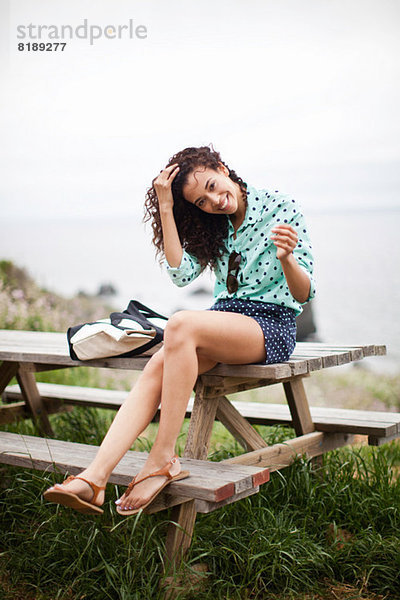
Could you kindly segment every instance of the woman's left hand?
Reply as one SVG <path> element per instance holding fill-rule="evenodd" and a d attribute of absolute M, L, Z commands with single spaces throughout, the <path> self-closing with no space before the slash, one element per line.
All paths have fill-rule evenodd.
<path fill-rule="evenodd" d="M 270 237 L 274 244 L 277 248 L 277 253 L 276 255 L 279 260 L 285 259 L 292 254 L 293 250 L 296 248 L 298 241 L 298 236 L 296 230 L 288 224 L 278 224 L 271 230 L 274 235 Z"/>

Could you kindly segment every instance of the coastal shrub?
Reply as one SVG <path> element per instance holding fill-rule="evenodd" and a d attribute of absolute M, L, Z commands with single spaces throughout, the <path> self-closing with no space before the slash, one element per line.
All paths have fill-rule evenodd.
<path fill-rule="evenodd" d="M 95 296 L 76 296 L 72 298 L 65 298 L 60 295 L 42 288 L 32 279 L 25 269 L 17 266 L 10 261 L 2 260 L 0 264 L 0 320 L 2 329 L 10 329 L 40 331 L 65 331 L 72 324 L 90 321 L 103 317 L 110 312 L 110 308 L 102 299 Z"/>

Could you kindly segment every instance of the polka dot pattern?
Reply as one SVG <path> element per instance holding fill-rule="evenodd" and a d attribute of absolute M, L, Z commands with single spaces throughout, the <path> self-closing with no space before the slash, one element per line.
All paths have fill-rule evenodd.
<path fill-rule="evenodd" d="M 253 318 L 260 326 L 264 335 L 264 341 L 266 352 L 266 357 L 265 364 L 272 364 L 287 361 L 292 353 L 296 343 L 296 314 L 294 310 L 289 308 L 280 306 L 276 304 L 232 298 L 219 300 L 208 310 L 239 313 Z"/>
<path fill-rule="evenodd" d="M 303 307 L 291 294 L 280 262 L 276 255 L 276 248 L 271 239 L 273 227 L 286 222 L 294 227 L 298 235 L 298 243 L 293 253 L 298 264 L 307 274 L 311 283 L 309 299 L 315 296 L 315 284 L 313 276 L 313 260 L 311 244 L 301 209 L 297 202 L 289 196 L 275 191 L 259 190 L 247 184 L 247 208 L 244 220 L 236 232 L 230 220 L 228 222 L 228 235 L 226 241 L 226 252 L 218 258 L 214 269 L 215 281 L 214 293 L 215 301 L 234 298 L 274 304 L 294 310 L 299 315 Z M 180 266 L 174 269 L 167 264 L 167 270 L 174 284 L 181 286 L 187 285 L 199 275 L 202 269 L 195 257 L 184 251 Z M 238 278 L 239 288 L 233 295 L 229 294 L 226 283 L 229 254 L 234 251 L 240 253 L 242 257 Z"/>

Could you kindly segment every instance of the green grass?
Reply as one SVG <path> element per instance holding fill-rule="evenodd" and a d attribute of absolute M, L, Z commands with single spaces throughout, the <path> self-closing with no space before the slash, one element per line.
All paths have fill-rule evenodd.
<path fill-rule="evenodd" d="M 280 598 L 307 592 L 317 594 L 326 581 L 342 582 L 393 598 L 400 598 L 400 483 L 395 476 L 400 464 L 400 445 L 393 442 L 380 448 L 363 447 L 332 452 L 324 457 L 323 465 L 317 467 L 301 458 L 291 467 L 272 475 L 270 482 L 263 486 L 260 493 L 210 514 L 198 516 L 193 543 L 186 561 L 189 568 L 199 562 L 208 564 L 209 580 L 203 591 L 183 592 L 178 598 L 218 599 L 268 598 L 278 593 Z M 104 516 L 97 518 L 90 518 L 44 502 L 41 494 L 48 485 L 61 479 L 60 475 L 2 467 L 0 517 L 2 532 L 0 547 L 0 598 L 15 598 L 14 590 L 24 589 L 23 598 L 64 599 L 160 599 L 161 560 L 168 521 L 168 512 L 120 520 L 114 510 L 113 501 L 123 491 L 108 485 Z M 109 412 L 92 409 L 74 409 L 71 413 L 52 416 L 52 425 L 62 439 L 98 444 L 112 419 Z M 238 446 L 220 424 L 215 424 L 210 458 L 219 459 L 241 452 Z M 271 444 L 289 435 L 285 428 L 258 427 L 261 433 Z M 151 426 L 146 436 L 136 447 L 146 450 L 154 437 L 155 426 Z M 32 426 L 27 422 L 19 426 L 21 431 L 32 434 Z M 178 443 L 183 447 L 185 427 Z"/>

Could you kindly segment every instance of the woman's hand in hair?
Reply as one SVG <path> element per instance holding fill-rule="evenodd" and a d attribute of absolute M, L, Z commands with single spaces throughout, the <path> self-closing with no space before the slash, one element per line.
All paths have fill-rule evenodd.
<path fill-rule="evenodd" d="M 172 210 L 174 202 L 171 187 L 173 181 L 179 171 L 179 167 L 178 164 L 174 164 L 167 167 L 163 170 L 160 173 L 153 181 L 153 185 L 156 192 L 159 204 L 160 212 Z"/>

